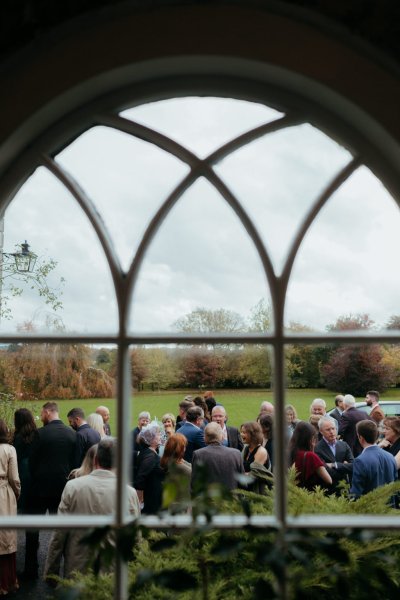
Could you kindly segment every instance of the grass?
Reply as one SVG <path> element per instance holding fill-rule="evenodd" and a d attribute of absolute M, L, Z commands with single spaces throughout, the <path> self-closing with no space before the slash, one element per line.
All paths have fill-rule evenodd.
<path fill-rule="evenodd" d="M 245 421 L 256 419 L 262 400 L 274 401 L 272 390 L 216 390 L 215 395 L 216 400 L 224 406 L 227 412 L 230 425 L 238 426 Z M 176 390 L 161 392 L 136 392 L 131 399 L 131 427 L 133 428 L 136 424 L 138 413 L 144 410 L 149 410 L 152 418 L 156 417 L 160 420 L 165 412 L 172 412 L 175 416 L 178 411 L 178 403 L 188 394 L 199 395 L 198 390 Z M 285 402 L 295 406 L 299 418 L 308 419 L 310 404 L 314 398 L 321 397 L 326 401 L 328 409 L 334 407 L 334 398 L 336 394 L 323 389 L 287 389 Z M 102 403 L 110 409 L 110 422 L 112 433 L 116 434 L 116 399 L 76 399 L 57 401 L 60 409 L 60 418 L 68 424 L 67 414 L 71 408 L 79 406 L 84 410 L 86 415 L 90 414 Z M 391 389 L 381 396 L 383 400 L 400 399 L 400 389 Z M 31 404 L 34 414 L 39 415 L 43 400 Z M 364 398 L 357 398 L 358 401 Z"/>

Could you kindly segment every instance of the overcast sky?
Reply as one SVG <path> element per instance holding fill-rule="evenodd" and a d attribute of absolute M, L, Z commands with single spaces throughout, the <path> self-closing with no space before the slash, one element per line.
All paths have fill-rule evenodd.
<path fill-rule="evenodd" d="M 361 167 L 335 194 L 314 223 L 298 254 L 291 278 L 284 322 L 296 321 L 321 331 L 343 314 L 366 313 L 381 326 L 393 315 L 400 314 L 399 237 L 400 213 L 391 196 L 367 168 Z M 262 298 L 269 299 L 269 292 L 254 245 L 235 214 L 215 189 L 206 180 L 200 179 L 186 192 L 163 223 L 144 260 L 135 291 L 131 327 L 140 332 L 170 331 L 175 320 L 198 307 L 231 309 L 247 317 L 252 307 Z M 233 153 L 216 167 L 217 173 L 238 198 L 253 219 L 270 255 L 276 273 L 280 273 L 290 244 L 302 219 L 322 189 L 351 158 L 347 150 L 310 125 L 304 124 L 268 135 Z M 6 211 L 4 251 L 13 251 L 15 244 L 27 238 L 34 252 L 59 261 L 52 282 L 64 276 L 63 309 L 59 314 L 69 332 L 115 332 L 118 323 L 112 283 L 100 245 L 84 214 L 71 196 L 45 168 L 39 168 L 21 189 Z M 108 227 L 123 267 L 128 268 L 144 231 L 155 211 L 188 172 L 188 168 L 177 159 L 150 144 L 104 127 L 98 127 L 87 132 L 56 158 L 77 180 L 94 202 Z M 124 115 L 166 134 L 203 157 L 237 135 L 280 116 L 277 112 L 262 105 L 233 100 L 204 98 L 188 98 L 152 103 L 126 111 Z M 33 320 L 40 329 L 47 314 L 43 302 L 27 290 L 22 297 L 12 301 L 13 320 L 0 322 L 2 331 L 12 331 L 25 320 Z"/>

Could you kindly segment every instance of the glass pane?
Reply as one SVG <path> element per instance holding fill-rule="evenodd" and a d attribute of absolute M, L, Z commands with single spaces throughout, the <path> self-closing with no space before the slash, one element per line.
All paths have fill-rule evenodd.
<path fill-rule="evenodd" d="M 399 314 L 400 280 L 396 276 L 400 253 L 398 230 L 400 225 L 400 212 L 393 199 L 383 186 L 367 168 L 360 168 L 336 193 L 321 212 L 311 227 L 297 256 L 288 290 L 285 322 L 288 327 L 293 320 L 314 330 L 337 329 L 365 329 L 385 326 L 392 317 Z"/>
<path fill-rule="evenodd" d="M 38 260 L 28 282 L 24 283 L 12 276 L 4 278 L 2 294 L 3 309 L 8 307 L 10 312 L 2 316 L 1 331 L 13 331 L 22 327 L 25 331 L 70 332 L 105 332 L 116 331 L 118 320 L 113 285 L 103 251 L 87 218 L 68 191 L 45 168 L 39 168 L 27 181 L 18 193 L 5 213 L 4 225 L 4 250 L 13 252 L 16 244 L 28 239 L 31 250 L 38 255 Z M 54 302 L 45 303 L 52 299 L 43 286 L 37 291 L 37 284 L 41 282 L 41 267 L 49 266 L 55 260 L 55 267 L 45 279 L 55 295 Z M 15 285 L 23 290 L 22 295 L 14 295 L 11 286 Z M 58 300 L 62 303 L 61 307 L 57 305 Z M 44 291 L 44 295 L 40 295 L 40 290 Z"/>
<path fill-rule="evenodd" d="M 131 350 L 132 384 L 134 391 L 134 413 L 133 424 L 136 425 L 137 414 L 142 410 L 149 410 L 152 419 L 160 420 L 163 413 L 172 412 L 177 415 L 178 404 L 187 395 L 196 397 L 212 390 L 212 396 L 218 403 L 225 405 L 224 395 L 228 394 L 227 398 L 232 398 L 232 413 L 231 417 L 237 425 L 244 419 L 256 418 L 259 413 L 261 398 L 272 398 L 272 367 L 269 347 L 263 345 L 207 344 L 195 345 L 132 346 Z M 249 395 L 242 407 L 243 399 L 240 390 Z M 238 397 L 230 390 L 238 390 Z M 161 403 L 161 397 L 165 403 Z"/>
<path fill-rule="evenodd" d="M 367 441 L 373 445 L 376 441 L 392 454 L 397 454 L 399 443 L 398 431 L 387 431 L 385 417 L 391 415 L 394 407 L 400 412 L 399 392 L 393 387 L 398 385 L 399 373 L 398 347 L 384 344 L 362 344 L 318 345 L 294 344 L 286 347 L 285 352 L 287 370 L 286 415 L 288 426 L 288 444 L 289 464 L 296 466 L 297 477 L 292 469 L 289 478 L 289 511 L 294 514 L 305 513 L 364 513 L 387 514 L 390 491 L 377 502 L 349 502 L 349 493 L 354 496 L 364 495 L 375 487 L 369 477 L 359 476 L 362 471 L 353 469 L 354 459 L 360 456 L 365 446 L 363 441 L 358 439 L 356 427 L 366 427 L 372 437 Z M 374 393 L 366 394 L 371 390 L 380 390 L 382 394 Z M 386 478 L 391 470 L 387 467 Z M 398 418 L 394 427 L 398 429 Z"/>
<path fill-rule="evenodd" d="M 178 98 L 145 104 L 125 111 L 121 113 L 124 117 L 148 126 L 170 137 L 201 157 L 205 157 L 228 141 L 249 130 L 279 118 L 282 114 L 275 110 L 260 104 L 227 98 Z"/>
<path fill-rule="evenodd" d="M 268 250 L 276 272 L 281 272 L 291 243 L 303 219 L 321 192 L 325 188 L 332 178 L 350 159 L 349 153 L 321 132 L 310 125 L 304 124 L 273 133 L 251 143 L 233 153 L 216 167 L 217 172 L 241 202 L 246 210 L 257 225 L 258 230 Z"/>
<path fill-rule="evenodd" d="M 139 275 L 133 301 L 130 329 L 136 331 L 237 332 L 254 328 L 254 314 L 260 301 L 266 317 L 260 327 L 270 327 L 269 296 L 261 263 L 250 238 L 233 212 L 211 185 L 201 178 L 190 188 L 169 214 L 148 250 Z"/>
<path fill-rule="evenodd" d="M 83 134 L 58 155 L 57 161 L 72 174 L 90 197 L 103 217 L 123 266 L 127 270 L 149 222 L 160 205 L 188 171 L 187 167 L 177 159 L 153 145 L 121 132 L 105 127 L 95 127 Z"/>

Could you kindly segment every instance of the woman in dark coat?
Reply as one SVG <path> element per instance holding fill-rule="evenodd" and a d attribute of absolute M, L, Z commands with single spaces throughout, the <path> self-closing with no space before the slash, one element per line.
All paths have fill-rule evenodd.
<path fill-rule="evenodd" d="M 161 509 L 162 503 L 162 483 L 164 476 L 164 472 L 160 466 L 160 458 L 157 451 L 161 441 L 161 432 L 158 425 L 149 425 L 141 430 L 138 440 L 141 445 L 138 457 L 138 464 L 136 480 L 134 482 L 134 486 L 138 494 L 139 500 L 142 505 L 142 513 L 147 514 L 155 514 Z"/>
<path fill-rule="evenodd" d="M 27 513 L 26 506 L 27 498 L 30 492 L 31 478 L 29 468 L 29 458 L 33 442 L 37 435 L 37 429 L 32 412 L 26 408 L 21 408 L 15 411 L 14 418 L 14 425 L 15 427 L 13 439 L 13 445 L 16 449 L 18 464 L 18 468 L 21 484 L 21 494 L 18 501 L 18 513 Z"/>

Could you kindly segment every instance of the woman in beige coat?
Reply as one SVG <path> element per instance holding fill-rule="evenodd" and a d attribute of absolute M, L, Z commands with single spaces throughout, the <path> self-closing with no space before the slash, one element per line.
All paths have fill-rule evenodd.
<path fill-rule="evenodd" d="M 20 494 L 21 487 L 18 472 L 16 449 L 8 443 L 9 439 L 8 430 L 4 420 L 0 419 L 0 515 L 17 515 L 17 500 Z M 6 595 L 10 592 L 19 588 L 16 572 L 16 564 L 17 534 L 15 530 L 0 529 L 0 596 Z"/>

